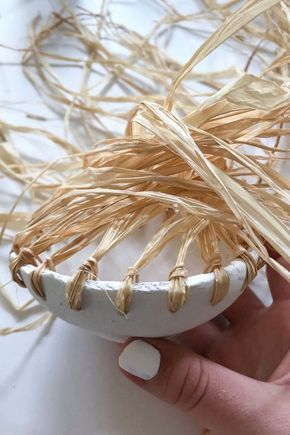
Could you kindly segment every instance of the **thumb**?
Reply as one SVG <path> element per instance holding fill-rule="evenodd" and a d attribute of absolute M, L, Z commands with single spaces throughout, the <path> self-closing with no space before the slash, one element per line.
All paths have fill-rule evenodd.
<path fill-rule="evenodd" d="M 167 340 L 159 339 L 152 339 L 144 341 L 138 339 L 130 342 L 124 347 L 119 358 L 119 364 L 124 374 L 136 384 L 164 401 L 170 403 L 184 411 L 191 413 L 198 424 L 216 432 L 225 434 L 252 433 L 248 428 L 257 427 L 257 422 L 261 414 L 262 425 L 268 430 L 271 426 L 267 416 L 271 415 L 271 411 L 278 387 L 270 384 L 263 383 L 239 374 L 198 355 L 187 348 Z M 263 434 L 263 428 L 259 426 Z"/>

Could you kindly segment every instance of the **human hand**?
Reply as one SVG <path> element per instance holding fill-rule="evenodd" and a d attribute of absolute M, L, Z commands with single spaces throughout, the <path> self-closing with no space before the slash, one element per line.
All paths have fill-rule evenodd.
<path fill-rule="evenodd" d="M 124 347 L 119 360 L 123 373 L 138 386 L 167 402 L 192 415 L 195 422 L 202 428 L 208 428 L 201 433 L 209 433 L 213 435 L 252 435 L 256 434 L 271 435 L 290 435 L 290 285 L 274 271 L 268 267 L 267 272 L 269 285 L 274 300 L 270 307 L 265 307 L 248 287 L 242 296 L 222 314 L 228 321 L 227 325 L 219 323 L 216 319 L 181 335 L 179 344 L 163 339 L 130 340 Z M 286 266 L 286 261 L 279 259 L 280 263 Z"/>

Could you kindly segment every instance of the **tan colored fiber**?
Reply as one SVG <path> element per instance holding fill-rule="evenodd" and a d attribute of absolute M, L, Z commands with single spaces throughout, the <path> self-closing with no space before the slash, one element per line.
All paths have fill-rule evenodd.
<path fill-rule="evenodd" d="M 225 21 L 201 46 L 184 66 L 175 78 L 173 82 L 166 101 L 165 107 L 171 110 L 173 103 L 172 99 L 177 88 L 186 76 L 196 65 L 221 44 L 249 22 L 259 15 L 279 2 L 281 0 L 265 0 L 258 2 L 255 0 L 247 0 L 236 12 L 228 17 Z"/>
<path fill-rule="evenodd" d="M 10 268 L 13 280 L 19 285 L 22 287 L 25 287 L 25 283 L 24 283 L 20 273 L 20 268 L 24 265 L 30 264 L 36 266 L 37 266 L 37 259 L 34 254 L 32 250 L 29 248 L 21 248 L 13 252 L 17 252 L 17 256 L 15 258 L 11 259 L 10 260 Z"/>
<path fill-rule="evenodd" d="M 77 273 L 72 277 L 67 296 L 70 307 L 75 310 L 81 310 L 81 298 L 85 281 L 93 279 L 98 275 L 98 264 L 96 259 L 90 256 L 83 264 L 79 269 Z"/>
<path fill-rule="evenodd" d="M 128 312 L 133 292 L 133 286 L 139 279 L 138 272 L 134 267 L 130 267 L 128 270 L 127 276 L 125 278 L 117 294 L 116 299 L 116 305 L 117 307 L 120 311 L 121 312 L 125 314 Z"/>
<path fill-rule="evenodd" d="M 275 0 L 246 0 L 235 12 L 236 0 L 221 4 L 215 0 L 202 2 L 204 9 L 194 14 L 182 14 L 168 2 L 158 1 L 164 15 L 145 36 L 113 22 L 110 14 L 93 15 L 86 11 L 79 15 L 72 13 L 67 5 L 61 13 L 54 13 L 44 22 L 38 17 L 33 21 L 29 34 L 29 47 L 24 51 L 23 62 L 24 74 L 55 113 L 62 118 L 66 136 L 60 137 L 50 130 L 49 123 L 29 113 L 29 118 L 42 123 L 41 127 L 19 126 L 0 121 L 0 169 L 2 176 L 22 184 L 22 191 L 9 212 L 0 214 L 1 239 L 14 237 L 13 250 L 16 256 L 9 261 L 13 279 L 23 286 L 20 270 L 25 263 L 37 266 L 31 276 L 33 286 L 39 297 L 46 298 L 40 283 L 43 269 L 53 269 L 94 243 L 88 259 L 77 265 L 68 285 L 66 294 L 70 308 L 81 310 L 84 287 L 87 279 L 102 279 L 101 259 L 124 239 L 157 219 L 160 223 L 141 253 L 129 267 L 116 297 L 116 308 L 123 314 L 128 313 L 141 270 L 153 261 L 171 240 L 179 239 L 179 248 L 171 271 L 164 271 L 164 277 L 169 276 L 168 309 L 174 313 L 187 302 L 187 254 L 192 243 L 196 241 L 206 265 L 205 272 L 214 272 L 215 288 L 209 303 L 218 304 L 229 291 L 229 279 L 224 267 L 220 250 L 221 242 L 225 244 L 234 258 L 243 259 L 247 268 L 246 285 L 252 281 L 262 264 L 267 263 L 289 282 L 290 272 L 269 256 L 267 245 L 290 262 L 290 180 L 279 171 L 278 163 L 287 163 L 290 113 L 289 58 L 290 34 L 286 16 L 289 12 L 288 4 Z M 174 37 L 175 26 L 199 35 L 196 24 L 205 19 L 215 23 L 217 28 L 200 46 L 183 67 L 156 43 L 167 33 L 168 40 Z M 41 137 L 46 143 L 58 146 L 67 156 L 51 163 L 26 161 L 16 146 L 11 146 L 10 134 Z M 194 68 L 223 43 L 247 53 L 244 72 L 235 67 L 201 73 Z M 81 72 L 80 86 L 66 82 L 56 66 L 60 62 L 64 69 L 73 67 Z M 15 211 L 20 199 L 28 193 L 38 209 L 32 214 Z M 53 38 L 79 47 L 74 55 L 54 49 L 51 45 Z M 92 19 L 98 30 L 94 33 L 89 23 Z M 123 134 L 115 130 L 116 122 L 121 125 Z M 251 73 L 254 61 L 259 72 Z M 117 47 L 122 47 L 127 53 L 120 54 Z"/>
<path fill-rule="evenodd" d="M 46 296 L 42 288 L 41 283 L 41 275 L 43 271 L 43 270 L 47 269 L 55 271 L 55 268 L 51 258 L 48 257 L 43 263 L 33 269 L 30 276 L 32 286 L 36 294 L 43 299 L 46 299 Z"/>
<path fill-rule="evenodd" d="M 16 327 L 12 327 L 0 328 L 0 336 L 6 336 L 15 333 L 30 331 L 36 329 L 41 326 L 47 323 L 52 321 L 55 317 L 50 313 L 46 313 L 36 320 L 29 323 L 23 326 Z"/>

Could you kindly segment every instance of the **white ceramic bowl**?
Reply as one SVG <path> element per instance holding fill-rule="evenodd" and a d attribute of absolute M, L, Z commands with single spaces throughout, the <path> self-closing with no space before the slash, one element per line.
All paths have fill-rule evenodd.
<path fill-rule="evenodd" d="M 175 313 L 169 311 L 167 301 L 168 282 L 142 282 L 134 285 L 134 291 L 129 313 L 125 316 L 119 313 L 113 305 L 117 291 L 122 283 L 114 281 L 87 281 L 84 289 L 82 311 L 74 311 L 69 307 L 66 297 L 66 287 L 71 277 L 47 270 L 43 270 L 41 278 L 42 287 L 48 299 L 42 300 L 34 293 L 30 279 L 30 275 L 34 267 L 29 265 L 23 266 L 20 270 L 21 275 L 28 289 L 37 300 L 50 311 L 57 316 L 68 322 L 91 331 L 107 339 L 123 342 L 128 336 L 149 337 L 158 337 L 174 335 L 183 332 L 206 322 L 221 313 L 239 297 L 244 289 L 247 272 L 245 262 L 239 259 L 231 262 L 225 269 L 229 275 L 230 285 L 227 296 L 218 305 L 211 305 L 210 301 L 214 290 L 215 280 L 213 273 L 200 274 L 187 278 L 188 296 L 185 305 Z"/>

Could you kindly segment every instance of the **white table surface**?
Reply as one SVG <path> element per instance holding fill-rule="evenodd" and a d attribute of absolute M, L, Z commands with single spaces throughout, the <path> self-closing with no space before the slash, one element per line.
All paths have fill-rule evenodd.
<path fill-rule="evenodd" d="M 0 338 L 0 435 L 78 435 L 82 434 L 95 435 L 158 435 L 195 434 L 191 419 L 138 389 L 122 376 L 118 369 L 117 359 L 119 349 L 118 345 L 103 340 L 78 328 L 57 320 L 52 326 L 33 331 Z M 20 54 L 0 47 L 0 116 L 16 124 L 23 116 L 14 108 L 27 109 L 27 103 L 31 101 L 30 112 L 37 113 L 38 103 L 31 87 L 22 76 L 20 67 L 14 63 L 19 62 Z M 27 25 L 39 11 L 43 16 L 57 6 L 57 1 L 39 0 L 1 0 L 0 5 L 0 44 L 24 48 Z M 0 282 L 6 282 L 10 279 L 7 267 L 7 258 L 9 246 L 1 246 L 0 251 Z M 140 2 L 139 14 L 134 16 L 133 24 L 137 27 L 145 25 L 150 18 L 144 2 Z M 18 320 L 9 310 L 5 310 L 2 303 L 0 328 L 12 325 Z M 7 287 L 18 296 L 20 302 L 24 298 L 22 289 L 17 291 L 15 283 Z M 5 196 L 0 201 L 0 211 L 7 209 L 9 198 Z M 122 21 L 122 6 L 119 2 L 114 9 Z M 224 67 L 231 64 L 232 59 L 223 62 Z M 182 56 L 182 47 L 178 47 L 178 55 Z M 19 105 L 10 105 L 12 101 L 17 101 Z M 71 6 L 75 6 L 78 2 L 70 2 Z M 78 4 L 89 4 L 79 0 Z M 197 45 L 195 40 L 192 49 Z"/>

